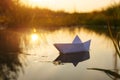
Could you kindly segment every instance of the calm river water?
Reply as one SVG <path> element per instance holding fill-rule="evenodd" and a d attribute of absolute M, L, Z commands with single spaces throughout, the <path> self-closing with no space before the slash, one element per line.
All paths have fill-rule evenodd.
<path fill-rule="evenodd" d="M 29 36 L 29 44 L 28 42 L 26 47 L 24 42 L 23 41 L 21 45 L 23 48 L 24 52 L 28 54 L 26 57 L 27 58 L 26 63 L 26 64 L 24 67 L 24 73 L 22 72 L 20 72 L 18 80 L 110 80 L 110 79 L 105 73 L 97 71 L 87 70 L 87 68 L 98 68 L 109 69 L 113 70 L 114 68 L 114 55 L 115 51 L 113 45 L 111 41 L 108 37 L 103 34 L 100 35 L 92 31 L 91 31 L 84 29 L 77 29 L 79 28 L 73 29 L 69 29 L 66 28 L 58 30 L 52 32 L 42 31 L 40 31 L 38 32 L 39 36 L 37 40 L 38 41 L 32 41 Z M 71 43 L 76 35 L 78 35 L 81 39 L 84 42 L 90 39 L 91 39 L 90 52 L 90 59 L 87 60 L 79 63 L 75 68 L 73 65 L 74 64 L 69 63 L 62 65 L 54 65 L 52 62 L 59 54 L 58 50 L 52 45 L 55 43 Z M 49 62 L 46 62 L 47 61 Z"/>

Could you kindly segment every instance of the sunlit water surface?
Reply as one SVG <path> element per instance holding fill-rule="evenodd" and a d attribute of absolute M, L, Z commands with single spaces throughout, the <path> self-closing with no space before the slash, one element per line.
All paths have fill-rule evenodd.
<path fill-rule="evenodd" d="M 108 38 L 103 34 L 101 35 L 97 34 L 94 32 L 83 29 L 76 29 L 72 30 L 68 29 L 61 29 L 51 32 L 39 31 L 39 34 L 38 41 L 31 41 L 31 39 L 29 39 L 29 43 L 26 47 L 24 41 L 22 44 L 24 48 L 24 52 L 29 55 L 27 55 L 27 64 L 24 68 L 24 73 L 21 72 L 19 76 L 18 80 L 110 80 L 110 78 L 104 73 L 97 71 L 87 70 L 87 68 L 93 68 L 93 67 L 97 68 L 112 69 L 110 70 L 114 69 L 114 55 L 115 51 L 112 43 L 110 39 Z M 90 59 L 89 59 L 85 61 L 81 62 L 75 67 L 70 63 L 62 65 L 54 65 L 52 62 L 59 54 L 58 50 L 55 48 L 53 44 L 56 43 L 71 43 L 76 35 L 78 35 L 81 39 L 83 42 L 88 40 L 91 39 L 90 52 Z"/>

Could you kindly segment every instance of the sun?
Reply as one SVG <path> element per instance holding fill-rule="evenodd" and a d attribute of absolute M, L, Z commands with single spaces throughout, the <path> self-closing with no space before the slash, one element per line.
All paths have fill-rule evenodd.
<path fill-rule="evenodd" d="M 38 39 L 38 35 L 34 33 L 34 34 L 31 35 L 31 38 L 33 42 L 37 41 Z"/>

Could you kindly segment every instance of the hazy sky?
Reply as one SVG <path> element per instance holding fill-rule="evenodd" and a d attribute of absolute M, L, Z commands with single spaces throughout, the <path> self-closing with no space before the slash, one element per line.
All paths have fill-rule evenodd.
<path fill-rule="evenodd" d="M 112 4 L 116 2 L 119 2 L 119 0 L 21 0 L 22 2 L 29 6 L 35 7 L 38 6 L 42 8 L 46 8 L 51 9 L 56 11 L 57 10 L 63 10 L 68 12 L 72 12 L 76 11 L 81 12 L 87 12 L 100 9 L 102 8 L 106 8 L 105 7 Z"/>

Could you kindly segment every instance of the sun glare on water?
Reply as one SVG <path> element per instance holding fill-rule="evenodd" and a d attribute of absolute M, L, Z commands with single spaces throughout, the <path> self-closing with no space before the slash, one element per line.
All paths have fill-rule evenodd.
<path fill-rule="evenodd" d="M 34 34 L 31 35 L 31 38 L 33 42 L 37 41 L 38 39 L 38 35 L 34 33 Z"/>

